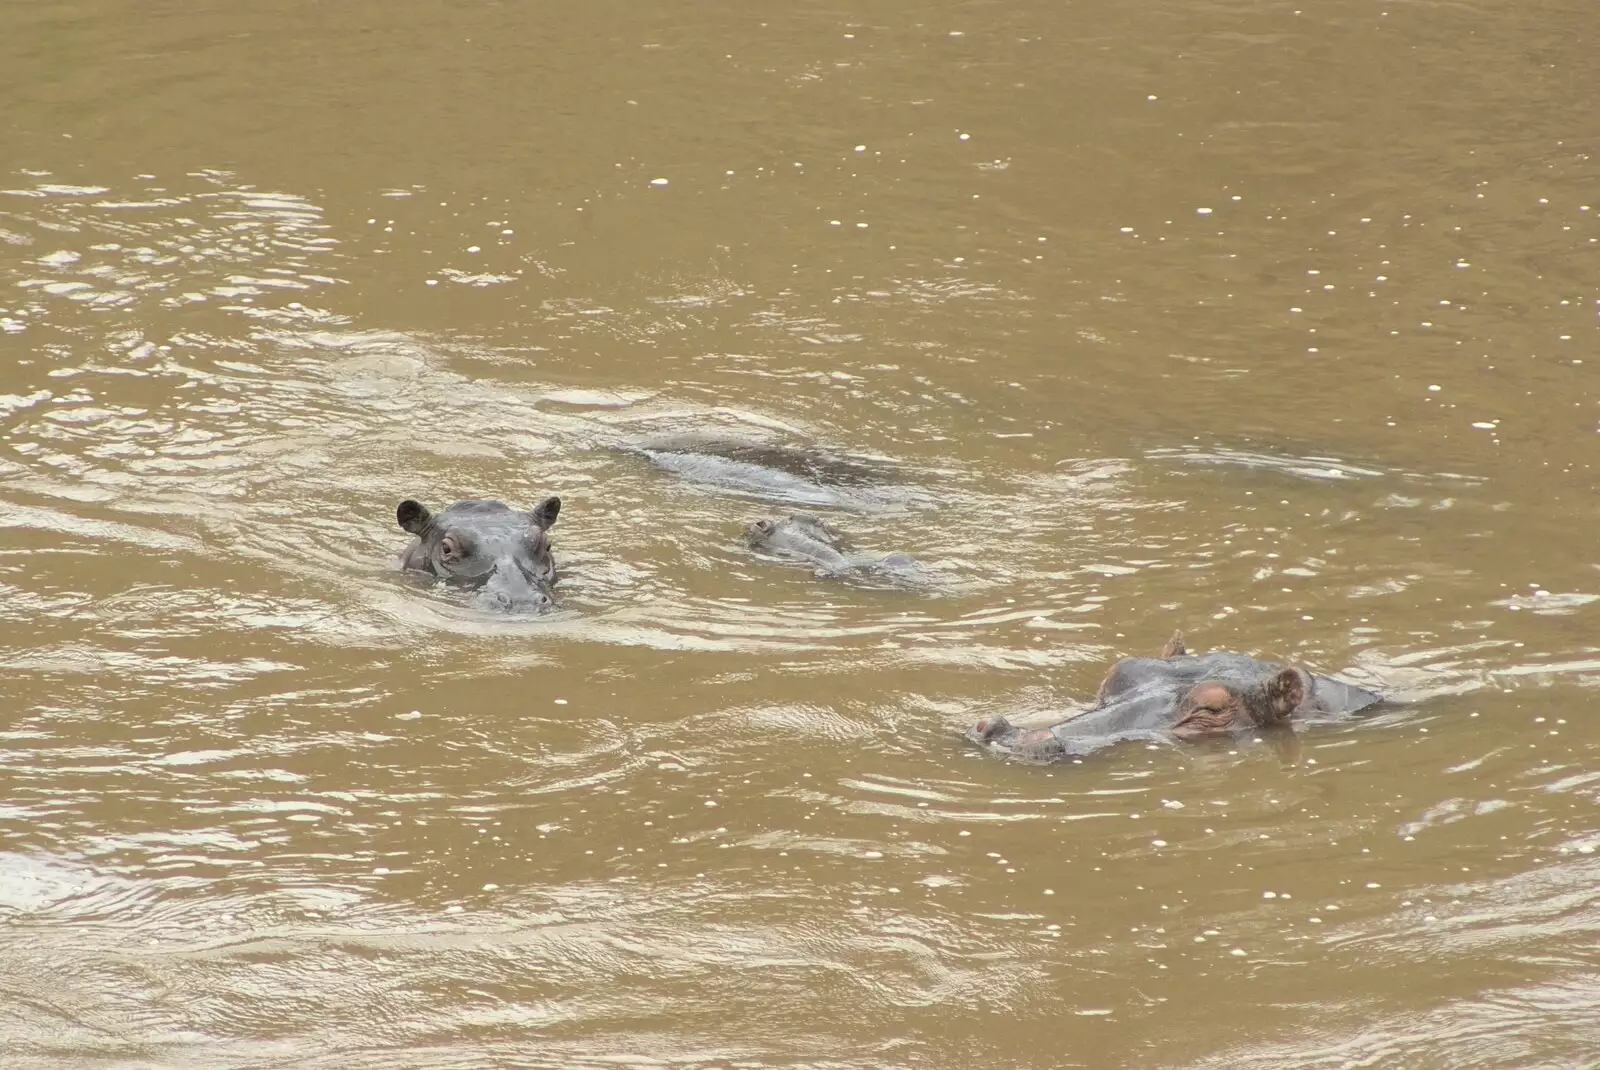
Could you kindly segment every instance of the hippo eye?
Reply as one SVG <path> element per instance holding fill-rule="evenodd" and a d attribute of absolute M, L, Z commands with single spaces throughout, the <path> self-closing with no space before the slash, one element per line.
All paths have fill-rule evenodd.
<path fill-rule="evenodd" d="M 1214 684 L 1202 684 L 1193 689 L 1188 696 L 1190 711 L 1220 715 L 1227 713 L 1233 707 L 1234 699 L 1230 692 L 1223 686 Z"/>
<path fill-rule="evenodd" d="M 454 535 L 447 535 L 440 541 L 440 550 L 441 556 L 447 559 L 455 559 L 461 555 L 461 545 Z"/>

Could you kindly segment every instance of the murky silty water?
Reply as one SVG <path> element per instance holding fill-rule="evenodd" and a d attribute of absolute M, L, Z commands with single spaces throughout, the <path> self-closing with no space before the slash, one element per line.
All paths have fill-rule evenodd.
<path fill-rule="evenodd" d="M 1600 416 L 1600 169 L 1594 160 L 1592 12 L 1583 4 L 1118 4 L 516 7 L 37 5 L 8 13 L 0 193 L 0 1049 L 5 1067 L 1146 1066 L 1578 1067 L 1600 1050 L 1600 655 L 1594 471 Z M 1302 729 L 1296 753 L 1263 744 L 1117 748 L 1080 765 L 1030 766 L 977 751 L 960 733 L 979 717 L 1047 718 L 1090 698 L 1112 659 L 1155 652 L 1176 628 L 1192 645 L 1293 660 L 1401 699 L 1370 719 Z M 559 610 L 538 620 L 495 615 L 395 572 L 397 502 L 496 497 L 523 507 L 558 493 Z M 867 464 L 882 478 L 809 492 L 707 485 L 629 449 L 652 436 L 694 434 L 796 444 Z M 915 556 L 925 583 L 851 583 L 751 553 L 742 526 L 801 501 L 868 553 Z"/>

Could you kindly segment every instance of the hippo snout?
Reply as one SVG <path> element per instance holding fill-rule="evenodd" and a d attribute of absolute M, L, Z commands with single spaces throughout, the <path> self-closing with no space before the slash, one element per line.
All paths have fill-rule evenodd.
<path fill-rule="evenodd" d="M 541 613 L 551 608 L 554 603 L 553 593 L 543 584 L 529 578 L 524 570 L 513 563 L 497 568 L 487 579 L 478 594 L 478 601 L 489 608 L 504 611 L 530 613 Z"/>
<path fill-rule="evenodd" d="M 1006 752 L 1021 758 L 1039 761 L 1056 760 L 1065 754 L 1062 743 L 1049 728 L 1019 728 L 1013 725 L 1002 715 L 979 720 L 966 733 L 969 741 Z"/>
<path fill-rule="evenodd" d="M 495 589 L 484 592 L 486 597 L 496 608 L 509 611 L 543 611 L 553 605 L 553 599 L 547 594 L 541 591 L 534 591 L 521 595 L 516 595 L 504 590 Z"/>
<path fill-rule="evenodd" d="M 982 719 L 975 723 L 968 732 L 968 738 L 977 743 L 987 743 L 1012 733 L 1016 730 L 1003 715 Z"/>

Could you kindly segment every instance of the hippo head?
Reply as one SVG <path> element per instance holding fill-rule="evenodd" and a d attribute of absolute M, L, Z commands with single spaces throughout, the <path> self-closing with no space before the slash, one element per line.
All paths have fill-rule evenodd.
<path fill-rule="evenodd" d="M 1301 666 L 1261 660 L 1235 653 L 1219 652 L 1196 656 L 1188 653 L 1180 635 L 1175 635 L 1155 658 L 1131 657 L 1118 660 L 1107 673 L 1094 704 L 1044 727 L 1019 727 L 1002 716 L 984 718 L 966 733 L 975 742 L 1025 758 L 1047 761 L 1079 757 L 1121 741 L 1170 742 L 1222 737 L 1255 730 L 1287 759 L 1295 741 L 1291 726 L 1297 719 L 1335 717 L 1369 709 L 1384 701 L 1381 695 L 1351 683 L 1311 672 Z"/>
<path fill-rule="evenodd" d="M 396 515 L 399 526 L 416 537 L 400 558 L 402 568 L 432 575 L 452 585 L 477 590 L 479 600 L 492 608 L 539 612 L 552 606 L 555 568 L 547 534 L 561 510 L 559 497 L 547 497 L 530 511 L 518 511 L 496 500 L 459 501 L 436 514 L 410 498 L 398 504 Z"/>
<path fill-rule="evenodd" d="M 1283 666 L 1276 672 L 1245 683 L 1227 676 L 1199 681 L 1180 695 L 1172 730 L 1180 739 L 1227 733 L 1250 727 L 1266 728 L 1285 723 L 1300 706 L 1307 693 L 1305 671 L 1292 666 Z"/>
<path fill-rule="evenodd" d="M 1178 739 L 1192 739 L 1281 725 L 1304 706 L 1315 688 L 1311 673 L 1298 667 L 1221 652 L 1202 656 L 1189 655 L 1180 634 L 1173 635 L 1157 658 L 1124 658 L 1114 665 L 1101 684 L 1098 707 L 1129 709 L 1131 721 L 1165 724 Z"/>
<path fill-rule="evenodd" d="M 746 544 L 756 550 L 768 549 L 782 541 L 812 541 L 829 546 L 837 545 L 838 540 L 833 531 L 818 517 L 810 513 L 796 512 L 787 518 L 779 520 L 759 519 L 746 524 L 744 536 Z"/>

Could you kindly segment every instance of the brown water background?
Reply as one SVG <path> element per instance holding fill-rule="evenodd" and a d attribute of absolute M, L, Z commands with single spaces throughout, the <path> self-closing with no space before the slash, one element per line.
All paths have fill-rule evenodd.
<path fill-rule="evenodd" d="M 1600 54 L 1594 4 L 1577 0 L 861 3 L 7 3 L 0 18 L 0 1064 L 8 1068 L 1005 1067 L 1600 1067 L 1600 587 L 1595 468 L 1600 409 Z M 982 715 L 1042 716 L 1086 698 L 1114 657 L 1152 652 L 1178 627 L 1193 646 L 1293 659 L 1408 700 L 1369 721 L 1304 730 L 1297 765 L 1258 745 L 1116 750 L 1084 765 L 1042 769 L 976 752 L 959 732 Z M 947 582 L 932 592 L 867 590 L 749 555 L 739 524 L 780 507 L 688 485 L 613 447 L 646 430 L 785 434 L 899 462 L 936 506 L 832 516 L 863 547 L 911 552 Z M 558 492 L 562 611 L 538 621 L 491 618 L 393 573 L 395 502 L 489 496 L 524 504 Z"/>

